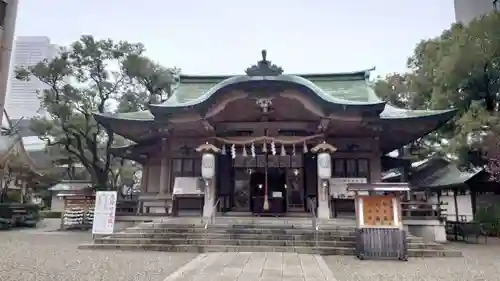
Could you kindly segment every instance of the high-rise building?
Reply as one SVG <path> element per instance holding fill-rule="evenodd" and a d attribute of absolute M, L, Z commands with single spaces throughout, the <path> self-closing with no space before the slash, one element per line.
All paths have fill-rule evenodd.
<path fill-rule="evenodd" d="M 11 55 L 14 37 L 15 26 L 17 15 L 18 0 L 0 0 L 0 112 L 3 112 L 5 102 L 5 98 L 7 93 L 11 59 Z M 0 114 L 0 124 L 2 120 L 3 114 Z"/>
<path fill-rule="evenodd" d="M 11 119 L 15 120 L 22 118 L 29 119 L 45 113 L 41 109 L 41 103 L 39 98 L 40 92 L 48 86 L 33 76 L 28 82 L 15 79 L 15 72 L 12 68 L 9 84 L 9 89 L 6 100 L 6 107 Z M 52 44 L 51 45 L 49 37 L 39 36 L 24 36 L 16 38 L 14 49 L 13 68 L 20 67 L 26 67 L 33 66 L 46 59 L 51 60 L 57 53 L 58 47 Z"/>
<path fill-rule="evenodd" d="M 462 23 L 467 24 L 476 18 L 496 10 L 500 10 L 500 0 L 454 0 L 455 15 L 456 21 Z"/>

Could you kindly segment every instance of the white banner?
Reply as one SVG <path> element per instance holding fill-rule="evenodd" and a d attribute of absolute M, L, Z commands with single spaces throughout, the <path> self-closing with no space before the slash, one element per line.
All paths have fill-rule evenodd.
<path fill-rule="evenodd" d="M 94 211 L 94 217 L 93 221 L 92 234 L 112 234 L 114 229 L 116 207 L 117 195 L 117 191 L 96 191 L 96 197 Z"/>

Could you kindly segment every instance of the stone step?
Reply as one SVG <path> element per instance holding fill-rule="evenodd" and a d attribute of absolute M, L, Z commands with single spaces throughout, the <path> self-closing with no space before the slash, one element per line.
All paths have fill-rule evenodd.
<path fill-rule="evenodd" d="M 216 232 L 210 232 L 178 233 L 174 232 L 158 233 L 130 232 L 124 232 L 120 233 L 116 233 L 111 235 L 112 238 L 139 238 L 152 239 L 157 238 L 174 239 L 178 238 L 197 239 L 235 239 L 258 240 L 264 240 L 268 239 L 273 240 L 311 240 L 315 238 L 314 233 L 300 234 L 271 234 L 249 233 L 240 233 L 236 234 L 232 233 Z M 351 235 L 338 235 L 319 233 L 317 236 L 318 239 L 345 241 L 355 241 L 355 236 Z"/>
<path fill-rule="evenodd" d="M 185 230 L 186 232 L 208 228 L 211 229 L 219 229 L 226 230 L 235 229 L 239 230 L 240 229 L 252 231 L 262 231 L 260 230 L 273 231 L 296 230 L 312 231 L 314 230 L 311 225 L 307 226 L 292 226 L 262 225 L 221 225 L 215 224 L 206 226 L 199 224 L 198 225 L 194 224 L 183 225 L 181 224 L 141 224 L 141 225 L 133 227 L 128 228 L 128 230 L 139 229 L 156 229 L 160 230 L 169 229 L 175 229 L 180 231 Z M 318 225 L 318 230 L 323 231 L 355 232 L 357 228 L 351 227 L 332 227 L 324 228 Z"/>
<path fill-rule="evenodd" d="M 246 228 L 248 229 L 240 228 L 213 228 L 211 227 L 207 229 L 203 228 L 142 228 L 128 229 L 123 232 L 128 233 L 149 233 L 153 234 L 158 233 L 181 233 L 185 234 L 196 233 L 205 233 L 207 232 L 214 233 L 247 234 L 277 235 L 284 234 L 296 235 L 301 234 L 313 234 L 317 231 L 310 229 L 274 229 L 252 228 Z M 351 231 L 318 230 L 318 233 L 326 235 L 333 235 L 344 236 L 355 235 L 355 233 Z"/>
<path fill-rule="evenodd" d="M 315 239 L 314 233 L 284 234 L 273 234 L 251 233 L 240 233 L 210 232 L 176 233 L 178 232 L 151 233 L 138 231 L 136 232 L 127 232 L 115 233 L 110 236 L 112 238 L 144 239 L 232 239 L 255 240 L 279 240 L 302 241 L 311 241 Z M 335 241 L 355 241 L 356 237 L 353 235 L 345 235 L 334 233 L 325 233 L 319 232 L 316 236 L 318 240 Z M 408 237 L 408 241 L 414 243 L 424 243 L 423 239 L 416 237 Z"/>
<path fill-rule="evenodd" d="M 132 244 L 139 243 L 137 244 L 178 245 L 217 245 L 224 246 L 222 245 L 243 246 L 267 246 L 271 247 L 282 246 L 290 246 L 313 247 L 317 246 L 326 247 L 355 247 L 355 241 L 332 241 L 318 240 L 317 245 L 314 240 L 269 240 L 247 239 L 181 239 L 183 238 L 175 239 L 167 239 L 163 238 L 147 239 L 123 238 L 113 238 L 95 239 L 94 244 Z"/>
<path fill-rule="evenodd" d="M 301 224 L 310 225 L 313 221 L 312 217 L 261 217 L 247 216 L 249 217 L 239 216 L 217 216 L 213 220 L 214 222 L 226 224 L 273 224 L 286 225 Z M 173 217 L 154 221 L 154 223 L 168 223 L 191 224 L 205 223 L 208 220 L 198 217 Z M 316 223 L 324 225 L 331 225 L 356 226 L 356 220 L 347 218 L 337 218 L 335 219 L 316 219 Z"/>
<path fill-rule="evenodd" d="M 109 238 L 101 238 L 93 240 L 95 244 L 154 244 L 161 245 L 165 244 L 170 245 L 180 245 L 184 244 L 193 245 L 222 245 L 245 246 L 267 246 L 271 247 L 282 246 L 318 247 L 356 247 L 356 241 L 350 240 L 318 240 L 317 242 L 313 240 L 278 240 L 240 239 L 217 239 L 209 238 L 205 239 L 179 238 L 148 238 L 150 239 L 140 238 L 124 237 L 120 238 L 114 237 Z M 408 245 L 409 249 L 428 249 L 441 250 L 445 248 L 442 245 L 429 243 L 409 243 Z"/>
<path fill-rule="evenodd" d="M 355 255 L 355 249 L 351 247 L 316 247 L 286 246 L 278 246 L 274 247 L 264 246 L 245 246 L 223 245 L 191 245 L 187 244 L 177 245 L 153 244 L 84 244 L 79 245 L 79 249 L 104 249 L 135 250 L 166 251 L 171 252 L 193 252 L 197 253 L 210 252 L 295 252 L 301 254 L 341 255 Z M 461 252 L 452 250 L 415 249 L 410 249 L 408 253 L 410 257 L 460 257 L 462 256 Z"/>
<path fill-rule="evenodd" d="M 310 223 L 306 225 L 282 225 L 268 224 L 270 225 L 262 224 L 210 224 L 206 227 L 210 228 L 235 229 L 267 229 L 271 230 L 294 229 L 298 229 L 311 230 L 314 228 Z M 146 223 L 140 225 L 134 228 L 139 228 L 146 229 L 144 228 L 161 229 L 192 229 L 205 228 L 206 226 L 205 224 L 185 224 L 163 223 Z M 331 231 L 348 231 L 352 232 L 357 229 L 353 226 L 327 225 L 318 225 L 318 229 Z"/>

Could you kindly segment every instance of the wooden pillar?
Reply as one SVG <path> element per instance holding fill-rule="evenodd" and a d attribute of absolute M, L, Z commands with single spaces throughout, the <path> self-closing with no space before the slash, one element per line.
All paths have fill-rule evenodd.
<path fill-rule="evenodd" d="M 470 194 L 471 202 L 472 213 L 473 217 L 472 219 L 474 219 L 476 215 L 477 209 L 477 194 L 476 192 L 475 185 L 472 185 L 468 184 Z"/>
<path fill-rule="evenodd" d="M 164 138 L 161 143 L 161 153 L 160 158 L 161 156 L 160 167 L 160 185 L 159 194 L 163 195 L 164 194 L 165 194 L 167 176 L 166 171 L 167 167 L 166 150 L 167 140 Z"/>
<path fill-rule="evenodd" d="M 166 175 L 165 184 L 165 190 L 167 194 L 172 194 L 173 190 L 172 184 L 173 184 L 171 173 L 172 173 L 172 166 L 171 147 L 171 143 L 170 139 L 165 139 L 166 144 L 166 148 L 164 154 L 165 160 L 164 158 L 165 164 L 165 171 Z"/>
<path fill-rule="evenodd" d="M 454 235 L 455 240 L 458 240 L 458 227 L 457 229 L 459 222 L 459 217 L 458 202 L 457 197 L 458 189 L 456 188 L 454 189 L 453 190 L 453 194 L 455 214 L 455 218 L 456 220 L 454 226 Z"/>
<path fill-rule="evenodd" d="M 145 164 L 143 164 L 142 169 L 141 186 L 141 190 L 143 193 L 147 193 L 148 192 L 149 174 L 149 161 Z"/>

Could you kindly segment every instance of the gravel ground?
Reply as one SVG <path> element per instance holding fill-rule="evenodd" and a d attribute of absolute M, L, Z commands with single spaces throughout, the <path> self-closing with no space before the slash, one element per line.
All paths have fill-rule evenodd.
<path fill-rule="evenodd" d="M 134 280 L 147 281 L 163 281 L 166 277 L 193 258 L 198 254 L 153 252 L 133 252 L 78 250 L 77 245 L 90 239 L 90 232 L 49 232 L 50 227 L 35 229 L 0 232 L 0 280 L 5 281 L 97 281 L 130 281 Z"/>
<path fill-rule="evenodd" d="M 463 280 L 472 281 L 495 281 L 500 280 L 500 240 L 496 239 L 488 239 L 488 244 L 472 244 L 456 243 L 450 244 L 450 246 L 463 252 L 464 258 L 442 258 L 410 259 L 407 263 L 395 261 L 361 261 L 351 257 L 333 257 L 335 256 L 324 257 L 325 261 L 333 272 L 338 281 L 353 281 L 364 280 L 377 281 L 381 280 L 416 281 L 426 281 L 430 280 L 453 281 Z"/>

